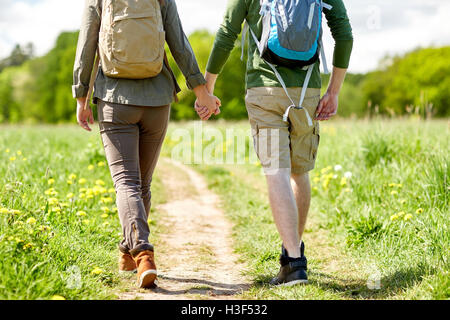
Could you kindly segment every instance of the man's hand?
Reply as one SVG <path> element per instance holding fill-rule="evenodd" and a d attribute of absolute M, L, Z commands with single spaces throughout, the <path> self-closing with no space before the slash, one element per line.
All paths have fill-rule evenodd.
<path fill-rule="evenodd" d="M 329 93 L 326 93 L 322 98 L 319 103 L 319 105 L 316 112 L 316 116 L 315 119 L 321 121 L 329 120 L 329 119 L 337 114 L 338 108 L 338 95 Z"/>
<path fill-rule="evenodd" d="M 336 115 L 338 110 L 338 98 L 340 90 L 344 81 L 347 70 L 341 68 L 333 67 L 333 70 L 328 87 L 327 92 L 320 101 L 316 112 L 315 119 L 321 121 L 328 120 L 332 117 Z"/>
<path fill-rule="evenodd" d="M 92 131 L 92 129 L 90 128 L 88 123 L 93 124 L 94 124 L 94 120 L 92 111 L 89 105 L 85 111 L 84 108 L 87 100 L 87 96 L 83 98 L 77 98 L 77 120 L 79 125 L 84 129 L 88 131 Z"/>

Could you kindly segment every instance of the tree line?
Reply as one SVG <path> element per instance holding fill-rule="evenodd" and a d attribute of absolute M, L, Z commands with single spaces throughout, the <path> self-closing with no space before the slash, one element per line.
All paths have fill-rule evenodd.
<path fill-rule="evenodd" d="M 389 116 L 398 116 L 410 113 L 416 113 L 424 117 L 434 116 L 445 117 L 449 115 L 450 93 L 450 47 L 418 49 L 401 56 L 387 57 L 381 61 L 377 70 L 364 74 L 348 74 L 340 98 L 340 117 L 365 117 L 377 114 Z M 16 46 L 9 57 L 0 61 L 0 123 L 35 122 L 53 123 L 75 121 L 75 111 L 76 105 L 71 93 L 72 73 L 78 32 L 63 32 L 58 37 L 54 47 L 45 56 L 35 57 L 33 45 Z M 221 98 L 223 106 L 220 118 L 237 120 L 247 118 L 244 100 L 245 92 L 245 63 L 240 60 L 240 42 L 239 40 L 217 82 L 215 94 Z M 169 61 L 183 90 L 179 95 L 179 102 L 173 105 L 172 119 L 181 120 L 197 119 L 193 107 L 195 96 L 186 87 L 183 77 L 169 53 Z M 204 71 L 214 40 L 214 35 L 206 31 L 197 31 L 190 35 L 189 39 L 196 54 L 200 68 Z M 323 75 L 324 89 L 330 77 Z"/>

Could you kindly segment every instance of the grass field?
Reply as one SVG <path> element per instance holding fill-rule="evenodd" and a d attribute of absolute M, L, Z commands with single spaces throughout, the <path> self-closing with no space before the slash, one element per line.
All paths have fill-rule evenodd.
<path fill-rule="evenodd" d="M 449 255 L 450 234 L 448 229 L 449 125 L 446 121 L 397 120 L 393 121 L 338 121 L 324 124 L 321 129 L 321 141 L 316 168 L 311 174 L 313 196 L 310 221 L 305 236 L 310 269 L 311 285 L 292 288 L 272 289 L 265 282 L 276 273 L 280 242 L 271 216 L 260 166 L 253 160 L 251 142 L 246 140 L 243 158 L 250 158 L 245 164 L 212 164 L 194 166 L 209 181 L 209 187 L 221 197 L 224 210 L 234 225 L 234 242 L 236 250 L 248 265 L 248 273 L 254 284 L 241 298 L 254 299 L 446 299 L 450 298 Z M 116 257 L 120 231 L 112 185 L 98 133 L 89 134 L 74 126 L 1 126 L 0 131 L 0 255 L 0 299 L 114 299 L 123 282 L 116 270 Z M 189 129 L 188 134 L 194 137 L 192 123 L 179 123 L 171 125 L 162 155 L 169 158 L 177 145 L 177 129 Z M 225 138 L 218 147 L 204 142 L 204 149 L 226 156 L 234 147 L 235 142 Z M 248 130 L 248 123 L 211 122 L 204 126 L 225 132 L 227 128 Z M 166 201 L 161 176 L 157 175 L 153 185 L 154 205 Z M 156 228 L 158 223 L 157 219 L 151 221 L 151 227 Z M 186 142 L 192 146 L 194 140 Z"/>

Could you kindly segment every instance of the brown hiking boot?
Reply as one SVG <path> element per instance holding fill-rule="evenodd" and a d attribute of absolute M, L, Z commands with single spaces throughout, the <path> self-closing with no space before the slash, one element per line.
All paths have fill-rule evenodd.
<path fill-rule="evenodd" d="M 150 250 L 145 250 L 140 252 L 135 257 L 134 255 L 134 260 L 137 266 L 137 270 L 138 286 L 141 288 L 149 288 L 154 286 L 157 274 L 156 266 L 154 260 L 154 252 Z"/>
<path fill-rule="evenodd" d="M 137 268 L 137 267 L 136 263 L 132 257 L 129 253 L 125 253 L 121 251 L 119 251 L 119 257 L 118 261 L 119 267 L 119 272 L 122 273 L 131 273 L 136 272 Z"/>

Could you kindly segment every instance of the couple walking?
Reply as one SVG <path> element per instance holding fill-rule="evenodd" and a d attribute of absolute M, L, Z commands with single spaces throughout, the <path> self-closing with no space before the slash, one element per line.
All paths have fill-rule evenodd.
<path fill-rule="evenodd" d="M 272 281 L 272 285 L 290 285 L 307 282 L 307 260 L 304 254 L 305 246 L 302 240 L 310 204 L 310 182 L 308 172 L 314 168 L 319 142 L 319 121 L 328 120 L 338 112 L 338 97 L 349 63 L 353 42 L 351 26 L 342 0 L 230 0 L 222 23 L 217 34 L 204 77 L 200 71 L 192 49 L 182 27 L 175 0 L 86 0 L 78 43 L 74 72 L 73 94 L 77 101 L 77 119 L 81 127 L 90 131 L 89 124 L 93 124 L 93 114 L 89 107 L 85 108 L 95 56 L 99 52 L 101 66 L 95 80 L 94 101 L 97 105 L 100 132 L 116 193 L 116 201 L 124 237 L 119 246 L 119 270 L 124 271 L 137 271 L 138 287 L 154 287 L 157 274 L 154 258 L 154 249 L 148 239 L 150 231 L 147 223 L 151 204 L 151 181 L 169 121 L 170 107 L 180 89 L 167 62 L 164 50 L 166 42 L 188 86 L 196 95 L 195 109 L 201 119 L 206 120 L 220 113 L 221 101 L 213 95 L 216 80 L 227 60 L 244 23 L 244 31 L 249 31 L 249 43 L 246 84 L 247 94 L 245 99 L 257 154 L 265 171 L 272 214 L 283 244 L 278 275 Z M 321 81 L 319 67 L 322 44 L 322 12 L 326 18 L 335 42 L 332 74 L 325 96 L 320 96 Z M 324 54 L 321 62 L 325 65 Z"/>

